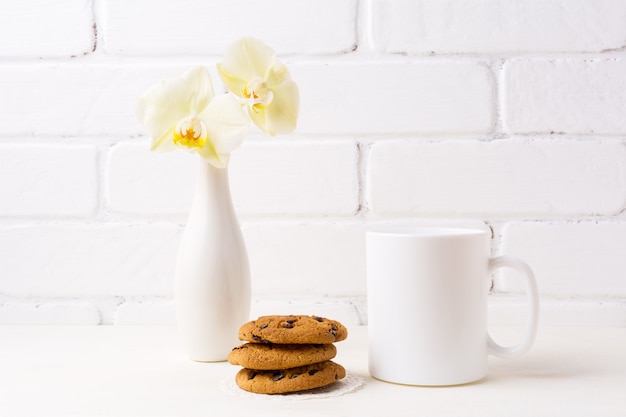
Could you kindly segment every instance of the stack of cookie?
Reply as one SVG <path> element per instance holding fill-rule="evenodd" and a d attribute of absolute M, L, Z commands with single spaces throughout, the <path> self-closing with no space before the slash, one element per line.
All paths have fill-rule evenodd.
<path fill-rule="evenodd" d="M 345 368 L 330 360 L 336 356 L 336 348 L 332 343 L 347 339 L 347 329 L 339 322 L 316 316 L 292 316 L 264 316 L 243 325 L 239 331 L 239 339 L 248 342 L 233 349 L 228 358 L 229 363 L 245 367 L 236 374 L 236 382 L 239 387 L 249 392 L 268 394 L 280 394 L 300 391 L 327 386 L 345 377 Z"/>

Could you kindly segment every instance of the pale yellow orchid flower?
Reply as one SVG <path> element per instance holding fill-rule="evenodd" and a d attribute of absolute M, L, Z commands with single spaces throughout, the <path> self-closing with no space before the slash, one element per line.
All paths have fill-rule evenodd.
<path fill-rule="evenodd" d="M 259 128 L 270 135 L 289 133 L 295 129 L 299 111 L 299 93 L 297 85 L 291 79 L 286 66 L 276 59 L 274 50 L 257 39 L 247 37 L 234 42 L 227 50 L 222 63 L 217 65 L 219 74 L 227 88 L 247 105 L 250 117 Z"/>
<path fill-rule="evenodd" d="M 137 116 L 152 140 L 152 150 L 161 151 L 169 151 L 178 147 L 195 151 L 217 168 L 223 168 L 227 166 L 231 152 L 241 144 L 249 128 L 249 119 L 237 98 L 229 93 L 215 96 L 209 72 L 206 67 L 195 67 L 180 77 L 162 81 L 152 86 L 140 97 L 137 108 Z"/>

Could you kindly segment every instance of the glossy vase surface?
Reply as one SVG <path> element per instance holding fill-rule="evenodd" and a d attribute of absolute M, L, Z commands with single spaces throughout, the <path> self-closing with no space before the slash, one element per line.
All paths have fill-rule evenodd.
<path fill-rule="evenodd" d="M 194 199 L 181 241 L 176 267 L 175 286 L 175 303 L 177 327 L 189 356 L 192 360 L 206 362 L 225 361 L 231 349 L 240 343 L 237 336 L 239 327 L 249 319 L 250 303 L 250 276 L 248 258 L 240 226 L 232 202 L 227 168 L 218 169 L 202 159 L 199 169 Z"/>

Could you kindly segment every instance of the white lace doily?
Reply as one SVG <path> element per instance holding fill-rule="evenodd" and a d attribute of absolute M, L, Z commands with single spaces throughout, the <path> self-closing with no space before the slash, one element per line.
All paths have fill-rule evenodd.
<path fill-rule="evenodd" d="M 365 380 L 360 376 L 348 372 L 344 378 L 328 386 L 309 390 L 285 394 L 258 394 L 246 391 L 238 387 L 233 377 L 220 381 L 220 388 L 225 392 L 231 395 L 237 395 L 246 398 L 250 398 L 266 400 L 275 400 L 282 401 L 303 400 L 327 398 L 339 396 L 352 392 L 364 385 Z"/>

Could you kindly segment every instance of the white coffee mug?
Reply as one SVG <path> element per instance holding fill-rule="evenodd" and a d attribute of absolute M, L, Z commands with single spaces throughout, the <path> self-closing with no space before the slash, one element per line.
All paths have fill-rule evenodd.
<path fill-rule="evenodd" d="M 490 257 L 490 234 L 482 230 L 457 228 L 418 228 L 406 230 L 368 231 L 366 241 L 369 366 L 369 372 L 375 379 L 402 384 L 432 386 L 457 385 L 480 380 L 487 375 L 487 354 L 503 357 L 512 357 L 526 352 L 534 342 L 537 329 L 539 306 L 538 291 L 532 270 L 520 259 L 508 256 Z M 522 341 L 517 346 L 501 347 L 488 335 L 487 320 L 489 277 L 499 267 L 511 267 L 519 271 L 526 278 L 529 309 L 527 329 Z"/>

